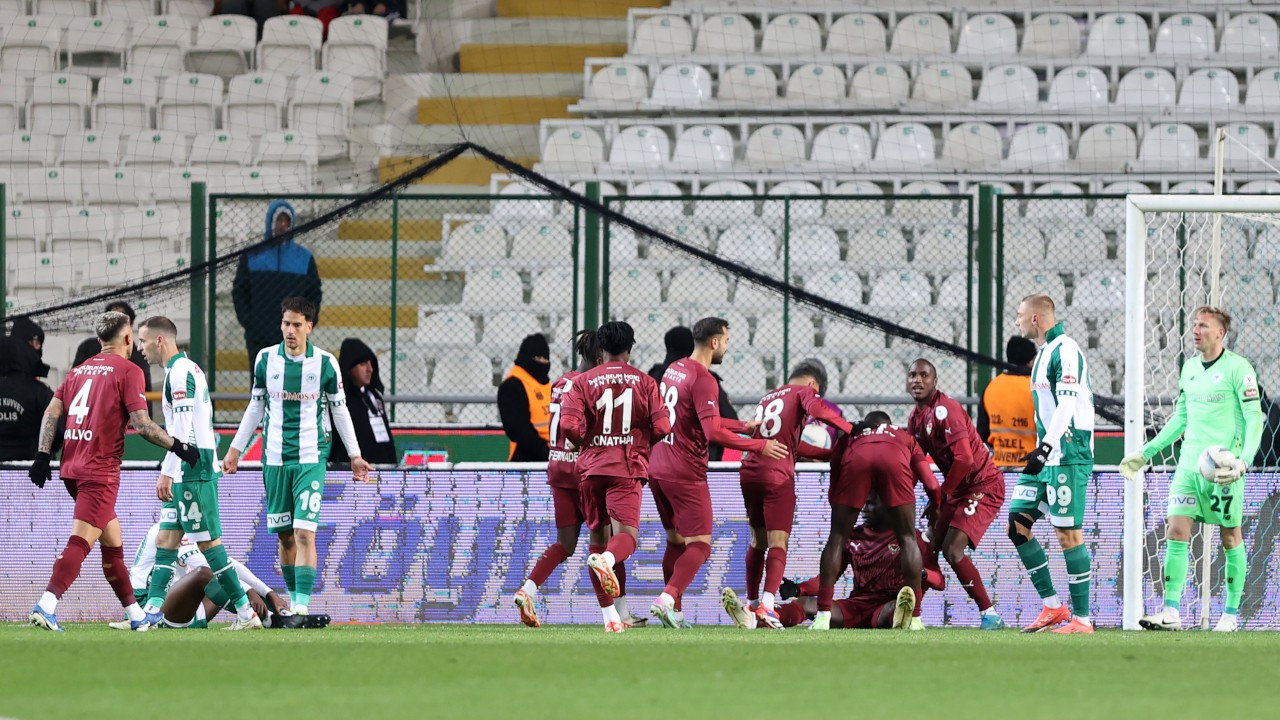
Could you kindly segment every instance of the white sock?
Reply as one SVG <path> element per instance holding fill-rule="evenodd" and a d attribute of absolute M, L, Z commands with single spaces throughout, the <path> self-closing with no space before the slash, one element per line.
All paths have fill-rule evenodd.
<path fill-rule="evenodd" d="M 630 615 L 625 596 L 615 598 L 614 603 L 614 607 L 616 608 L 619 615 L 624 617 Z"/>
<path fill-rule="evenodd" d="M 678 622 L 684 621 L 683 612 L 679 610 L 673 611 L 673 615 Z"/>
<path fill-rule="evenodd" d="M 55 613 L 58 600 L 51 592 L 45 591 L 38 603 L 40 609 L 49 614 Z"/>
<path fill-rule="evenodd" d="M 997 612 L 993 605 L 985 610 L 981 611 L 980 615 L 987 616 L 992 616 L 997 615 Z"/>
<path fill-rule="evenodd" d="M 1092 626 L 1091 617 L 1089 616 L 1081 616 L 1077 615 L 1073 617 L 1079 621 L 1087 625 Z"/>
<path fill-rule="evenodd" d="M 202 603 L 197 606 L 196 610 L 195 619 L 198 620 L 207 620 L 207 615 L 204 608 L 204 604 Z"/>
<path fill-rule="evenodd" d="M 1042 600 L 1044 607 L 1051 609 L 1059 609 L 1062 605 L 1060 598 L 1055 594 Z"/>
<path fill-rule="evenodd" d="M 129 620 L 134 621 L 140 621 L 145 619 L 146 615 L 138 604 L 134 602 L 124 608 Z"/>
<path fill-rule="evenodd" d="M 621 621 L 618 611 L 615 605 L 611 605 L 607 607 L 601 608 L 604 622 L 607 624 L 611 622 L 616 622 L 620 623 Z"/>
<path fill-rule="evenodd" d="M 538 589 L 538 586 L 531 580 L 527 579 L 522 586 L 522 590 L 529 596 L 536 598 Z"/>
<path fill-rule="evenodd" d="M 256 615 L 251 604 L 246 604 L 245 606 L 236 610 L 236 613 L 239 620 L 248 621 Z"/>
<path fill-rule="evenodd" d="M 1221 617 L 1225 618 L 1229 617 L 1233 619 L 1237 619 L 1237 612 L 1231 612 L 1224 610 Z"/>
<path fill-rule="evenodd" d="M 1179 608 L 1166 605 L 1164 608 L 1164 610 L 1172 615 L 1176 619 L 1180 619 L 1180 615 Z"/>
<path fill-rule="evenodd" d="M 148 601 L 146 605 L 142 607 L 145 614 L 150 614 L 159 612 L 160 607 L 155 605 L 152 601 Z"/>
<path fill-rule="evenodd" d="M 815 616 L 815 620 L 824 617 L 829 618 L 832 612 L 829 611 L 817 611 Z"/>
<path fill-rule="evenodd" d="M 662 592 L 657 601 L 659 603 L 667 606 L 668 607 L 674 607 L 674 598 L 666 592 Z"/>
<path fill-rule="evenodd" d="M 762 592 L 760 599 L 760 604 L 770 610 L 773 610 L 775 605 L 775 597 L 773 593 L 769 592 Z"/>
<path fill-rule="evenodd" d="M 612 552 L 606 550 L 605 552 L 601 553 L 601 557 L 605 560 L 608 567 L 612 569 L 616 562 L 615 557 Z"/>
<path fill-rule="evenodd" d="M 299 615 L 308 615 L 309 608 L 305 605 L 295 605 L 293 608 L 293 613 Z"/>

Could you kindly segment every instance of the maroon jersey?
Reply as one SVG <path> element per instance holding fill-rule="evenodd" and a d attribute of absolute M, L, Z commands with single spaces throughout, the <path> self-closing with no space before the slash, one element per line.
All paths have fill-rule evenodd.
<path fill-rule="evenodd" d="M 987 449 L 967 413 L 957 402 L 938 390 L 923 407 L 918 406 L 913 410 L 908 423 L 911 433 L 925 453 L 929 455 L 945 477 L 943 492 L 950 495 L 978 492 L 991 493 L 1003 498 L 1005 485 L 1003 476 L 993 462 Z"/>
<path fill-rule="evenodd" d="M 54 396 L 63 404 L 66 424 L 60 474 L 65 477 L 81 480 L 118 480 L 129 412 L 147 409 L 143 371 L 132 362 L 115 354 L 102 353 L 92 357 L 69 372 Z"/>
<path fill-rule="evenodd" d="M 907 584 L 899 565 L 900 548 L 896 534 L 890 529 L 873 529 L 864 523 L 855 528 L 848 541 L 846 559 L 853 572 L 854 590 L 852 594 L 881 593 L 894 594 Z M 916 530 L 916 540 L 924 557 L 929 551 L 920 532 Z"/>
<path fill-rule="evenodd" d="M 654 447 L 650 473 L 665 482 L 706 482 L 709 440 L 728 448 L 746 451 L 758 451 L 763 449 L 766 440 L 741 438 L 728 429 L 742 426 L 735 421 L 727 421 L 722 426 L 718 408 L 719 385 L 707 368 L 689 357 L 670 364 L 662 377 L 660 391 L 672 430 L 670 434 Z"/>
<path fill-rule="evenodd" d="M 886 424 L 875 428 L 866 429 L 855 435 L 842 437 L 833 450 L 831 461 L 833 486 L 838 484 L 847 458 L 855 453 L 869 453 L 900 466 L 900 471 L 904 477 L 914 478 L 913 483 L 922 484 L 931 500 L 937 500 L 939 491 L 937 481 L 922 450 L 907 430 L 893 425 Z"/>
<path fill-rule="evenodd" d="M 758 402 L 755 419 L 761 423 L 751 437 L 776 440 L 786 445 L 789 455 L 781 459 L 769 459 L 758 453 L 747 454 L 742 461 L 741 476 L 744 481 L 778 484 L 787 482 L 794 476 L 796 457 L 802 433 L 809 416 L 845 432 L 851 431 L 851 426 L 825 403 L 814 388 L 798 385 L 785 385 L 768 393 Z"/>
<path fill-rule="evenodd" d="M 571 489 L 577 489 L 579 481 L 576 465 L 578 453 L 563 435 L 560 426 L 563 399 L 581 373 L 569 370 L 552 384 L 549 408 L 551 419 L 549 431 L 549 444 L 550 450 L 547 471 L 548 485 Z"/>
<path fill-rule="evenodd" d="M 667 411 L 660 400 L 657 383 L 653 379 L 626 363 L 610 361 L 572 379 L 572 384 L 561 398 L 559 428 L 574 446 L 580 448 L 577 463 L 578 475 L 582 478 L 601 476 L 629 478 L 647 478 L 649 457 L 652 443 L 670 431 Z"/>

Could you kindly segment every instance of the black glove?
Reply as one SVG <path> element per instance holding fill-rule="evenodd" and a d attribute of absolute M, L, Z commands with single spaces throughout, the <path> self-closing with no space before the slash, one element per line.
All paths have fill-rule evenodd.
<path fill-rule="evenodd" d="M 1039 475 L 1043 469 L 1052 451 L 1052 447 L 1046 443 L 1041 443 L 1037 448 L 1023 458 L 1025 465 L 1023 472 L 1024 474 L 1034 476 Z"/>
<path fill-rule="evenodd" d="M 779 590 L 779 598 L 783 601 L 800 596 L 800 585 L 791 579 L 784 578 L 781 583 Z"/>
<path fill-rule="evenodd" d="M 171 452 L 181 459 L 186 464 L 193 466 L 197 465 L 199 458 L 199 453 L 198 448 L 193 445 L 189 445 L 175 438 L 168 451 Z"/>
<path fill-rule="evenodd" d="M 42 489 L 51 478 L 50 460 L 51 458 L 50 454 L 45 452 L 38 452 L 35 457 L 29 469 L 29 477 L 32 483 L 38 488 Z"/>

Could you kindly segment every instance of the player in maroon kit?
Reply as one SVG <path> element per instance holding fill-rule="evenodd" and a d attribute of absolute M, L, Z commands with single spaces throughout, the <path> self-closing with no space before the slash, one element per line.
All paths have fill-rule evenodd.
<path fill-rule="evenodd" d="M 622 588 L 614 567 L 635 552 L 640 517 L 641 485 L 648 474 L 650 448 L 672 430 L 654 379 L 628 364 L 635 334 L 626 322 L 609 322 L 601 326 L 595 334 L 603 354 L 603 363 L 577 377 L 561 401 L 560 428 L 572 446 L 580 449 L 577 461 L 583 514 L 589 527 L 589 542 L 595 549 L 588 558 L 588 566 L 607 597 L 618 598 Z M 614 604 L 605 605 L 601 597 L 607 632 L 622 632 L 625 628 Z"/>
<path fill-rule="evenodd" d="M 976 547 L 1001 510 L 1005 492 L 1005 481 L 964 408 L 937 388 L 937 372 L 929 360 L 918 359 L 908 368 L 907 391 L 917 404 L 907 423 L 911 433 L 924 452 L 928 454 L 944 476 L 942 505 L 931 504 L 925 511 L 931 526 L 930 536 L 937 550 L 941 552 L 955 572 L 956 576 L 981 613 L 981 628 L 987 630 L 1004 628 L 1003 621 L 991 602 L 980 573 L 966 551 Z"/>
<path fill-rule="evenodd" d="M 829 498 L 832 510 L 830 533 L 822 553 L 816 615 L 810 630 L 829 630 L 835 582 L 842 572 L 841 556 L 870 492 L 874 490 L 885 506 L 886 524 L 897 536 L 901 550 L 898 557 L 902 574 L 913 593 L 911 602 L 913 610 L 918 603 L 923 560 L 915 541 L 915 482 L 923 483 L 932 503 L 939 495 L 937 482 L 922 451 L 906 430 L 889 424 L 890 417 L 882 411 L 873 411 L 864 418 L 864 430 L 840 438 L 832 452 L 832 470 Z"/>
<path fill-rule="evenodd" d="M 776 595 L 783 578 L 796 505 L 795 482 L 795 458 L 801 446 L 801 435 L 808 418 L 816 419 L 845 433 L 850 433 L 854 427 L 821 401 L 827 380 L 826 370 L 817 359 L 806 359 L 793 368 L 786 385 L 771 391 L 759 401 L 756 411 L 757 427 L 752 437 L 778 440 L 786 445 L 788 456 L 774 460 L 752 452 L 741 463 L 740 481 L 751 534 L 746 560 L 747 599 L 754 608 L 759 622 L 774 629 L 782 628 L 775 609 Z M 722 592 L 722 599 L 733 591 L 726 587 Z M 759 594 L 763 575 L 764 594 Z"/>
<path fill-rule="evenodd" d="M 75 502 L 72 532 L 63 551 L 57 557 L 45 592 L 30 614 L 30 624 L 49 630 L 62 631 L 55 614 L 57 602 L 78 576 L 84 560 L 95 542 L 100 543 L 104 575 L 129 616 L 131 629 L 145 631 L 148 627 L 143 611 L 136 602 L 123 555 L 122 531 L 115 512 L 124 442 L 126 420 L 147 441 L 167 449 L 190 465 L 199 462 L 198 449 L 172 438 L 149 418 L 142 370 L 129 360 L 134 349 L 133 331 L 127 314 L 109 311 L 98 318 L 95 329 L 103 351 L 69 372 L 42 417 L 37 455 L 29 471 L 30 480 L 40 488 L 51 478 L 50 452 L 58 419 L 66 406 L 67 417 L 60 476 Z"/>
<path fill-rule="evenodd" d="M 707 482 L 708 442 L 746 452 L 759 453 L 773 461 L 788 457 L 787 445 L 770 438 L 744 438 L 734 433 L 750 433 L 756 429 L 757 423 L 746 424 L 719 416 L 719 384 L 709 371 L 710 366 L 722 362 L 729 340 L 729 325 L 725 320 L 713 317 L 700 320 L 692 327 L 695 345 L 693 354 L 668 366 L 662 377 L 661 393 L 672 429 L 671 434 L 654 448 L 650 471 L 650 488 L 662 523 L 667 534 L 667 545 L 663 560 L 664 591 L 651 607 L 651 613 L 669 628 L 689 627 L 680 613 L 678 600 L 709 556 L 713 520 L 710 494 Z"/>

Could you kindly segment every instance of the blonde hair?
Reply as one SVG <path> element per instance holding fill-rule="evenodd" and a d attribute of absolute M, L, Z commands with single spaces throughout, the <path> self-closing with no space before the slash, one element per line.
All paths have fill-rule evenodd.
<path fill-rule="evenodd" d="M 1214 317 L 1222 326 L 1225 333 L 1230 333 L 1232 318 L 1226 311 L 1220 308 L 1208 305 L 1197 308 L 1194 313 L 1194 316 L 1207 315 Z"/>

